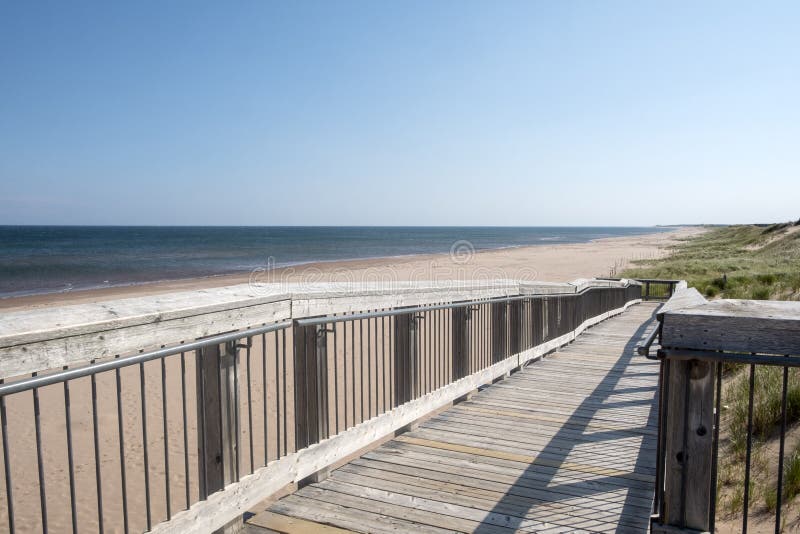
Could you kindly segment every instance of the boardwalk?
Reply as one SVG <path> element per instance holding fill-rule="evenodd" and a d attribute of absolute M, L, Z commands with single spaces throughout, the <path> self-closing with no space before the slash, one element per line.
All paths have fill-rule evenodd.
<path fill-rule="evenodd" d="M 479 533 L 536 532 L 646 532 L 653 494 L 657 418 L 656 393 L 659 365 L 635 354 L 635 345 L 652 325 L 655 305 L 644 303 L 583 333 L 575 342 L 425 422 L 417 429 L 403 434 L 333 472 L 327 480 L 304 487 L 251 519 L 248 528 L 253 532 L 475 532 Z"/>

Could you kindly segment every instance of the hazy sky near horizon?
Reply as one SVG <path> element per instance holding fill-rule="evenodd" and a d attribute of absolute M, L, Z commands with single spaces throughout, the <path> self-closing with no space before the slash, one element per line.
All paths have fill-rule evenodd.
<path fill-rule="evenodd" d="M 800 209 L 800 2 L 675 2 L 555 1 L 311 2 L 25 2 L 0 3 L 0 224 L 452 225 L 628 225 L 757 222 L 798 219 Z"/>

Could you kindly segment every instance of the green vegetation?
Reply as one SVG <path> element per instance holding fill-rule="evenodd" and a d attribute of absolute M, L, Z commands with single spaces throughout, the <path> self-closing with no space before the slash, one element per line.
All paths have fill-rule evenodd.
<path fill-rule="evenodd" d="M 753 432 L 754 440 L 765 442 L 780 423 L 782 395 L 783 368 L 756 366 L 753 414 Z M 733 377 L 726 388 L 724 400 L 728 408 L 728 427 L 731 449 L 739 460 L 744 459 L 746 447 L 747 423 L 749 400 L 749 366 L 733 373 Z M 787 421 L 791 422 L 800 420 L 800 374 L 796 368 L 789 371 L 787 395 Z"/>
<path fill-rule="evenodd" d="M 621 274 L 628 278 L 683 279 L 709 298 L 800 300 L 800 221 L 766 226 L 743 225 L 711 229 L 702 235 L 684 240 L 675 246 L 670 257 L 654 261 L 635 262 L 635 266 Z M 733 517 L 742 513 L 744 484 L 744 461 L 746 453 L 750 366 L 727 362 L 724 366 L 723 407 L 720 434 L 721 442 L 718 487 L 718 509 Z M 780 430 L 783 375 L 783 368 L 757 366 L 754 380 L 752 475 L 750 483 L 751 507 L 761 502 L 765 511 L 774 512 L 777 502 L 776 481 L 777 477 L 776 444 Z M 800 492 L 800 369 L 791 369 L 788 376 L 787 403 L 787 434 L 782 503 L 787 506 Z"/>
<path fill-rule="evenodd" d="M 800 449 L 798 449 L 787 459 L 784 465 L 784 498 L 788 500 L 791 499 L 800 493 Z"/>
<path fill-rule="evenodd" d="M 646 261 L 634 262 L 635 266 L 622 273 L 623 277 L 636 278 L 684 279 L 710 298 L 772 299 L 789 300 L 800 300 L 800 224 L 794 223 L 775 224 L 766 227 L 749 225 L 714 228 L 703 234 L 679 243 L 668 258 L 652 262 Z"/>

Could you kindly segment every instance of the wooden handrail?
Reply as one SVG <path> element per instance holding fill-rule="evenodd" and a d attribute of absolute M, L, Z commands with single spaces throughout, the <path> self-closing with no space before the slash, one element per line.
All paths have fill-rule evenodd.
<path fill-rule="evenodd" d="M 0 323 L 0 380 L 160 347 L 279 321 L 376 309 L 384 309 L 521 295 L 572 294 L 589 287 L 626 287 L 637 282 L 626 280 L 614 281 L 581 279 L 568 283 L 531 282 L 510 280 L 370 283 L 262 284 L 237 286 L 122 299 L 86 304 L 59 306 L 3 313 Z"/>
<path fill-rule="evenodd" d="M 652 532 L 702 532 L 714 528 L 715 485 L 715 436 L 720 431 L 715 426 L 715 383 L 717 403 L 720 389 L 718 360 L 737 362 L 737 355 L 753 353 L 772 354 L 776 358 L 800 354 L 800 302 L 737 300 L 708 301 L 693 288 L 685 288 L 677 291 L 657 313 L 660 320 L 662 372 L 659 442 L 658 477 L 664 476 L 656 490 L 663 493 Z M 704 357 L 712 353 L 717 361 Z"/>

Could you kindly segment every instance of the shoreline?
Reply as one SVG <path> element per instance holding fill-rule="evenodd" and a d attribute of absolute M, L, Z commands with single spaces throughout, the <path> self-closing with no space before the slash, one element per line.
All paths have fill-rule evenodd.
<path fill-rule="evenodd" d="M 547 281 L 561 281 L 599 276 L 609 276 L 609 269 L 621 270 L 635 260 L 655 259 L 666 254 L 665 249 L 680 239 L 701 233 L 706 230 L 696 227 L 679 227 L 662 232 L 616 237 L 599 238 L 579 243 L 547 243 L 477 250 L 466 250 L 459 253 L 418 254 L 342 260 L 324 260 L 279 267 L 273 269 L 257 268 L 247 272 L 212 275 L 202 277 L 135 283 L 124 285 L 5 297 L 0 299 L 0 310 L 23 309 L 73 304 L 182 291 L 209 289 L 247 283 L 257 276 L 262 283 L 264 277 L 275 282 L 329 281 L 436 280 L 506 278 Z"/>

